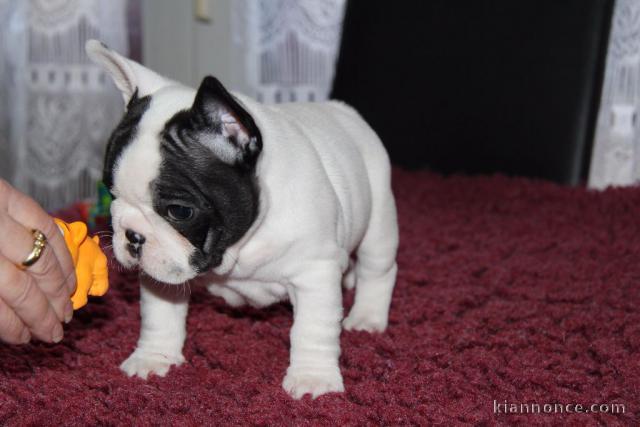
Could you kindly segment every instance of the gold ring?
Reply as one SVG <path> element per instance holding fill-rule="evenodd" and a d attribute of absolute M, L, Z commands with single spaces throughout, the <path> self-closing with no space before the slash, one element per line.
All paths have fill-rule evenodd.
<path fill-rule="evenodd" d="M 45 235 L 41 231 L 37 230 L 32 230 L 34 238 L 34 244 L 33 248 L 25 260 L 21 263 L 21 267 L 24 269 L 29 267 L 36 263 L 40 258 L 46 246 L 47 240 Z"/>

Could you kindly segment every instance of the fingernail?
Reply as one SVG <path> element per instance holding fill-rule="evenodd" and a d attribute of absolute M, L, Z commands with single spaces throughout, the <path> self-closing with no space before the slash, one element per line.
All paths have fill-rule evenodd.
<path fill-rule="evenodd" d="M 65 320 L 64 318 L 65 323 L 69 323 L 71 320 L 73 316 L 73 307 L 70 301 L 66 306 L 65 311 Z"/>
<path fill-rule="evenodd" d="M 21 334 L 20 338 L 20 342 L 24 344 L 28 343 L 30 341 L 31 337 L 29 330 L 25 328 Z"/>
<path fill-rule="evenodd" d="M 52 335 L 52 340 L 54 343 L 58 343 L 62 340 L 63 336 L 63 329 L 61 325 L 57 324 L 54 328 Z"/>

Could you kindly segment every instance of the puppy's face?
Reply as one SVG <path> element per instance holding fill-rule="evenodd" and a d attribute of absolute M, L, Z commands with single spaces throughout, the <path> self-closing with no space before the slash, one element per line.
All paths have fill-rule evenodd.
<path fill-rule="evenodd" d="M 213 77 L 206 77 L 197 91 L 167 80 L 95 42 L 91 42 L 86 46 L 90 56 L 108 70 L 127 102 L 126 112 L 111 136 L 106 151 L 103 180 L 114 197 L 111 209 L 114 233 L 113 242 L 114 253 L 119 262 L 128 267 L 138 265 L 149 275 L 162 282 L 179 284 L 220 265 L 227 249 L 247 232 L 258 214 L 258 192 L 255 177 L 255 165 L 262 146 L 260 133 L 252 118 L 231 94 Z"/>

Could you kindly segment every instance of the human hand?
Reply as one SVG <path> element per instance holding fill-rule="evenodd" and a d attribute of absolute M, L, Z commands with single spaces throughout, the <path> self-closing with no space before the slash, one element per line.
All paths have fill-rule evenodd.
<path fill-rule="evenodd" d="M 28 342 L 32 337 L 48 342 L 59 342 L 63 336 L 63 330 L 61 322 L 70 320 L 73 314 L 70 296 L 74 293 L 76 280 L 73 263 L 61 233 L 50 216 L 32 199 L 15 189 L 5 181 L 0 179 L 0 340 L 15 344 Z M 43 232 L 47 239 L 47 243 L 39 260 L 25 270 L 19 267 L 34 247 L 33 229 Z"/>

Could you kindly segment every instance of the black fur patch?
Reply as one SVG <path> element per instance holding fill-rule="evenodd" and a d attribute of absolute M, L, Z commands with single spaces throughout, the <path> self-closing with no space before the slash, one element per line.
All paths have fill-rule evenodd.
<path fill-rule="evenodd" d="M 169 120 L 161 134 L 160 148 L 162 161 L 158 177 L 151 183 L 155 211 L 193 244 L 196 249 L 190 261 L 196 271 L 204 272 L 220 264 L 225 250 L 243 236 L 254 222 L 258 212 L 259 197 L 255 174 L 255 162 L 259 152 L 243 153 L 240 161 L 234 164 L 225 163 L 216 156 L 212 150 L 199 142 L 204 135 L 221 137 L 221 124 L 197 105 L 204 97 L 217 96 L 216 101 L 239 117 L 252 138 L 262 147 L 261 135 L 252 118 L 221 85 L 205 86 L 204 80 L 192 108 L 177 113 Z M 169 205 L 181 205 L 193 209 L 193 216 L 187 220 L 175 221 L 167 213 Z M 225 95 L 220 97 L 214 93 L 205 93 L 212 87 L 218 92 L 221 87 Z M 228 137 L 225 143 L 234 144 Z"/>
<path fill-rule="evenodd" d="M 126 146 L 132 142 L 135 137 L 137 131 L 137 127 L 143 115 L 148 108 L 151 100 L 150 96 L 139 98 L 136 90 L 127 105 L 125 113 L 123 117 L 111 135 L 107 145 L 103 169 L 103 182 L 110 191 L 113 185 L 113 169 L 116 163 Z"/>
<path fill-rule="evenodd" d="M 212 76 L 208 76 L 203 79 L 196 95 L 192 109 L 192 111 L 202 119 L 204 123 L 218 134 L 221 132 L 221 123 L 217 117 L 209 112 L 216 110 L 216 106 L 222 107 L 231 112 L 237 121 L 246 131 L 250 138 L 251 143 L 241 144 L 232 137 L 227 140 L 239 155 L 241 166 L 253 166 L 258 156 L 262 149 L 262 141 L 260 132 L 252 117 L 224 87 L 220 81 Z"/>

